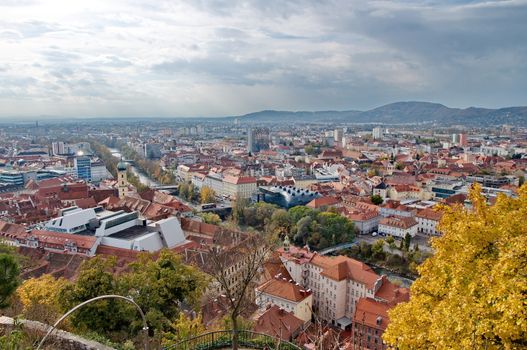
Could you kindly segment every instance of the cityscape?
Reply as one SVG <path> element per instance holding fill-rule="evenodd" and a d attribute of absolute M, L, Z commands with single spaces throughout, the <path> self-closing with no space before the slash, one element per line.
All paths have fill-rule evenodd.
<path fill-rule="evenodd" d="M 48 14 L 54 23 L 22 21 L 19 28 L 0 12 L 0 22 L 13 30 L 0 31 L 0 47 L 13 48 L 13 58 L 0 58 L 0 125 L 0 349 L 185 349 L 338 350 L 473 349 L 527 349 L 527 102 L 522 92 L 525 82 L 524 66 L 512 59 L 503 63 L 504 80 L 495 79 L 496 93 L 486 99 L 488 90 L 473 77 L 488 69 L 487 63 L 475 62 L 460 89 L 444 81 L 464 73 L 460 46 L 472 33 L 460 25 L 466 20 L 478 27 L 492 20 L 487 11 L 496 11 L 494 21 L 506 28 L 501 16 L 510 16 L 510 26 L 519 33 L 516 42 L 524 54 L 526 26 L 512 12 L 527 13 L 525 1 L 461 2 L 457 4 L 418 2 L 307 4 L 299 15 L 291 4 L 191 4 L 175 2 L 86 5 L 85 14 L 80 7 L 30 1 L 26 4 L 0 4 L 7 14 L 39 18 Z M 455 14 L 454 44 L 445 46 L 458 53 L 460 62 L 445 57 L 444 80 L 437 71 L 420 72 L 419 64 L 396 54 L 400 38 L 414 38 L 422 51 L 426 40 L 399 27 L 408 26 L 439 42 L 432 30 L 443 23 L 445 14 Z M 364 82 L 354 68 L 347 72 L 340 51 L 323 59 L 299 43 L 306 41 L 329 54 L 338 46 L 356 64 L 341 36 L 362 36 L 363 27 L 395 42 L 390 50 L 376 45 L 374 57 L 360 57 L 366 81 L 380 64 L 388 85 Z M 101 48 L 86 40 L 86 53 L 113 51 L 124 56 L 135 42 L 137 52 L 128 63 L 105 55 L 105 75 L 79 54 L 80 40 L 101 25 Z M 53 67 L 54 83 L 40 73 L 45 61 L 34 60 L 32 81 L 21 83 L 26 61 L 36 50 L 35 36 L 47 43 L 46 54 L 63 67 Z M 174 41 L 171 50 L 182 49 L 181 58 L 168 62 L 160 48 L 172 36 L 152 35 L 173 25 L 190 38 L 201 38 L 191 48 Z M 298 66 L 284 59 L 311 53 L 311 60 L 342 69 L 341 74 L 316 69 L 299 59 Z M 210 44 L 204 33 L 208 23 L 222 39 L 206 59 L 196 52 Z M 153 60 L 152 75 L 137 72 L 140 54 Z M 273 21 L 247 29 L 247 21 L 263 14 Z M 170 90 L 173 73 L 193 98 L 176 89 Z M 443 94 L 430 87 L 424 76 L 434 76 Z M 366 90 L 346 100 L 341 90 L 355 94 L 356 83 Z M 417 12 L 436 23 L 416 25 Z M 365 51 L 370 42 L 358 40 L 353 49 Z M 117 41 L 108 36 L 113 28 L 123 28 Z M 222 27 L 236 14 L 241 16 L 231 28 Z M 339 21 L 353 18 L 358 24 L 346 26 Z M 81 88 L 101 91 L 78 95 Z M 157 103 L 146 89 L 159 92 Z M 292 41 L 286 55 L 282 40 Z M 378 57 L 393 54 L 391 64 Z M 407 76 L 413 69 L 424 77 Z M 76 71 L 85 63 L 86 75 Z M 277 91 L 268 94 L 262 84 Z M 514 75 L 506 70 L 513 61 Z M 395 80 L 399 92 L 390 90 Z M 257 46 L 276 51 L 262 52 Z"/>

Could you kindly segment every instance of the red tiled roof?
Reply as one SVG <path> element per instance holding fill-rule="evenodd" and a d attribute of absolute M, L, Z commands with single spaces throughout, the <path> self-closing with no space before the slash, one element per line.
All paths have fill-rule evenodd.
<path fill-rule="evenodd" d="M 388 312 L 391 306 L 386 303 L 376 301 L 370 298 L 360 298 L 356 305 L 355 310 L 354 318 L 353 320 L 356 324 L 365 325 L 369 327 L 379 329 L 384 331 L 389 323 Z"/>
<path fill-rule="evenodd" d="M 63 233 L 41 230 L 32 230 L 31 233 L 32 235 L 36 236 L 39 242 L 55 244 L 59 245 L 63 245 L 69 242 L 74 242 L 79 248 L 83 248 L 88 249 L 92 248 L 96 241 L 96 237 L 92 236 L 88 236 L 72 234 Z"/>
<path fill-rule="evenodd" d="M 337 198 L 329 196 L 325 196 L 325 197 L 316 198 L 309 202 L 306 206 L 312 208 L 316 209 L 325 206 L 329 206 L 338 204 L 340 202 Z"/>
<path fill-rule="evenodd" d="M 300 286 L 296 284 L 291 279 L 291 283 L 286 277 L 275 277 L 266 282 L 257 288 L 260 292 L 284 299 L 289 301 L 298 302 L 303 300 L 308 297 L 312 293 L 306 291 Z"/>
<path fill-rule="evenodd" d="M 381 299 L 390 304 L 395 304 L 401 302 L 405 302 L 409 300 L 410 292 L 408 288 L 400 287 L 389 281 L 387 277 L 383 275 L 382 278 L 382 282 L 381 286 L 375 294 L 375 298 Z"/>
<path fill-rule="evenodd" d="M 240 184 L 256 183 L 257 182 L 256 178 L 247 176 L 245 177 L 241 177 L 228 175 L 223 178 L 224 183 L 225 182 L 226 182 L 239 185 Z"/>
<path fill-rule="evenodd" d="M 438 211 L 430 208 L 426 208 L 421 210 L 416 214 L 416 217 L 418 217 L 436 221 L 438 221 L 442 218 L 443 214 L 441 211 Z"/>
<path fill-rule="evenodd" d="M 272 306 L 263 314 L 259 317 L 254 326 L 254 332 L 262 333 L 285 340 L 291 340 L 292 336 L 297 333 L 302 329 L 304 322 L 290 313 L 276 306 Z"/>
<path fill-rule="evenodd" d="M 392 216 L 391 217 L 383 218 L 379 223 L 379 225 L 383 225 L 401 228 L 403 229 L 407 229 L 413 226 L 417 225 L 417 223 L 414 218 L 410 217 Z"/>
<path fill-rule="evenodd" d="M 316 255 L 312 262 L 316 265 L 322 266 L 324 268 L 321 274 L 334 280 L 340 281 L 344 279 L 350 279 L 362 283 L 367 286 L 368 289 L 372 289 L 375 283 L 380 277 L 367 265 L 359 261 L 343 256 L 338 256 L 334 258 Z"/>

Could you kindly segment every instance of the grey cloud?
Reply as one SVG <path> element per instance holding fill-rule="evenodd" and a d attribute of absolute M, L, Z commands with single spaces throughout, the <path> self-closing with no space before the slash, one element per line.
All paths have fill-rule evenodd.
<path fill-rule="evenodd" d="M 219 82 L 230 84 L 246 84 L 250 85 L 263 82 L 256 78 L 251 78 L 251 75 L 267 72 L 275 67 L 271 64 L 261 60 L 237 61 L 230 57 L 226 56 L 216 56 L 214 57 L 202 58 L 190 60 L 178 60 L 170 61 L 154 65 L 152 68 L 155 72 L 172 74 L 183 73 L 189 73 L 205 76 Z"/>
<path fill-rule="evenodd" d="M 41 53 L 45 58 L 47 61 L 61 63 L 68 62 L 79 59 L 80 55 L 76 53 L 60 50 L 55 49 L 51 49 L 49 50 L 45 50 Z"/>
<path fill-rule="evenodd" d="M 269 108 L 328 109 L 366 108 L 397 100 L 432 100 L 455 106 L 480 105 L 492 107 L 526 103 L 527 75 L 527 0 L 502 1 L 416 0 L 385 1 L 345 0 L 256 0 L 252 1 L 216 0 L 182 0 L 185 2 L 133 0 L 125 6 L 111 3 L 109 11 L 77 13 L 78 23 L 56 20 L 51 23 L 35 14 L 19 22 L 0 17 L 0 42 L 30 53 L 30 61 L 21 63 L 0 57 L 0 72 L 2 76 L 2 96 L 9 96 L 10 102 L 34 96 L 59 102 L 66 95 L 87 98 L 96 111 L 99 102 L 108 111 L 114 103 L 117 116 L 121 107 L 132 103 L 137 110 L 159 109 L 168 113 L 192 115 L 215 114 L 205 103 L 193 102 L 185 105 L 184 98 L 165 100 L 161 96 L 188 95 L 181 86 L 192 87 L 192 97 L 206 99 L 209 91 L 216 91 L 219 100 L 231 96 L 228 105 L 233 115 L 251 104 L 257 109 L 266 100 Z M 228 95 L 227 88 L 242 93 L 246 101 L 235 101 L 236 94 Z M 34 81 L 24 80 L 28 76 L 36 76 Z M 181 18 L 181 8 L 188 12 Z"/>

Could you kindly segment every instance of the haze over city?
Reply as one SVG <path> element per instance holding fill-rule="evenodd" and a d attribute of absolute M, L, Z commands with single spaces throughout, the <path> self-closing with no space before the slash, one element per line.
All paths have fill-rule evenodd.
<path fill-rule="evenodd" d="M 439 102 L 451 107 L 481 106 L 491 108 L 524 105 L 527 88 L 527 21 L 527 2 L 523 0 L 498 1 L 205 1 L 69 1 L 3 0 L 0 6 L 0 118 L 55 116 L 60 117 L 178 117 L 239 115 L 265 109 L 292 110 L 327 110 L 370 109 L 390 102 L 413 100 Z"/>

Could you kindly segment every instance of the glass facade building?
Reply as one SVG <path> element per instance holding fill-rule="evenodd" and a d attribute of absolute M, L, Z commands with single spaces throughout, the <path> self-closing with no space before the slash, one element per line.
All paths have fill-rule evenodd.
<path fill-rule="evenodd" d="M 77 176 L 80 180 L 81 179 L 88 181 L 91 181 L 91 161 L 89 157 L 85 156 L 79 156 L 75 158 L 75 165 Z"/>

